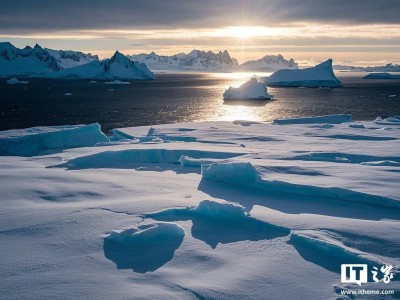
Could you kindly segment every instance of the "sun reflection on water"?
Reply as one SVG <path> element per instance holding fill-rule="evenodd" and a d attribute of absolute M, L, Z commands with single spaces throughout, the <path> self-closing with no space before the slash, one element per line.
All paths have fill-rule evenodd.
<path fill-rule="evenodd" d="M 265 113 L 265 106 L 272 101 L 256 100 L 233 100 L 223 101 L 223 92 L 231 86 L 237 87 L 249 80 L 252 76 L 265 77 L 270 76 L 272 73 L 262 72 L 251 73 L 249 72 L 236 72 L 234 73 L 220 73 L 209 75 L 222 79 L 221 84 L 216 87 L 213 94 L 214 98 L 220 99 L 218 102 L 223 105 L 217 105 L 215 108 L 214 113 L 211 119 L 221 121 L 249 120 L 252 121 L 263 121 L 263 110 Z"/>

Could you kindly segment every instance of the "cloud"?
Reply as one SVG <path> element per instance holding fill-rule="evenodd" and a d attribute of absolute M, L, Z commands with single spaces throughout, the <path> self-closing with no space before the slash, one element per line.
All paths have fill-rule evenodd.
<path fill-rule="evenodd" d="M 170 0 L 166 1 L 150 0 L 143 1 L 139 0 L 58 0 L 15 0 L 2 2 L 0 13 L 0 27 L 3 34 L 18 34 L 45 31 L 92 29 L 132 29 L 155 28 L 159 29 L 188 28 L 210 28 L 243 25 L 256 26 L 275 26 L 279 24 L 298 22 L 312 22 L 354 24 L 399 24 L 400 0 L 334 0 L 310 0 L 306 1 L 292 0 L 221 0 L 217 1 L 207 0 L 188 1 L 184 0 Z"/>

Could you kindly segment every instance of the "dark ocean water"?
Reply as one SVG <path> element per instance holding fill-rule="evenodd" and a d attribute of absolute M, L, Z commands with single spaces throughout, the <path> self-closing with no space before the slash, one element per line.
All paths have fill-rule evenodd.
<path fill-rule="evenodd" d="M 276 118 L 298 117 L 342 113 L 351 113 L 354 120 L 371 120 L 378 116 L 400 115 L 400 80 L 367 80 L 354 76 L 339 77 L 343 84 L 343 88 L 329 89 L 269 88 L 268 92 L 275 97 L 270 101 L 224 101 L 222 95 L 229 85 L 237 85 L 248 80 L 248 74 L 159 74 L 156 81 L 131 81 L 131 85 L 108 85 L 103 82 L 92 83 L 88 80 L 71 81 L 67 80 L 28 79 L 31 83 L 27 85 L 7 85 L 4 79 L 0 79 L 0 130 L 39 126 L 90 123 L 99 122 L 106 133 L 111 128 L 191 121 L 216 120 L 247 120 L 270 121 Z M 65 93 L 72 93 L 72 96 L 64 96 Z"/>

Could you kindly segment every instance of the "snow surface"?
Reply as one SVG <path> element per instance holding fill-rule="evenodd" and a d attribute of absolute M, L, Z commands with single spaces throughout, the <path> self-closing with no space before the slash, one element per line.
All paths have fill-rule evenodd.
<path fill-rule="evenodd" d="M 314 67 L 302 69 L 290 69 L 280 70 L 274 73 L 266 79 L 267 86 L 280 86 L 303 87 L 341 87 L 342 85 L 340 81 L 336 77 L 333 71 L 332 64 L 332 59 L 328 59 L 328 60 Z"/>
<path fill-rule="evenodd" d="M 6 81 L 8 85 L 9 84 L 13 85 L 16 84 L 29 84 L 29 81 L 22 81 L 18 80 L 15 76 L 14 78 L 9 79 Z"/>
<path fill-rule="evenodd" d="M 1 299 L 81 298 L 90 299 L 348 299 L 393 299 L 399 296 L 400 198 L 398 187 L 400 180 L 399 126 L 391 121 L 381 125 L 373 121 L 356 123 L 365 126 L 349 127 L 350 123 L 277 124 L 238 121 L 175 124 L 115 129 L 111 143 L 100 131 L 98 125 L 24 130 L 0 132 L 0 154 L 24 156 L 0 156 L 0 249 Z M 350 297 L 342 295 L 341 290 L 359 290 L 358 284 L 343 284 L 340 280 L 341 263 L 362 263 L 378 267 L 385 263 L 394 265 L 395 275 L 390 284 L 369 282 L 360 288 L 371 290 L 394 289 L 398 295 L 381 298 L 371 295 Z M 81 146 L 90 139 L 92 145 Z M 69 132 L 76 138 L 67 138 Z"/>
<path fill-rule="evenodd" d="M 266 84 L 257 77 L 252 77 L 252 78 L 237 88 L 231 86 L 223 93 L 224 100 L 233 100 L 254 99 L 263 100 L 270 99 L 273 97 L 267 93 L 267 89 Z"/>
<path fill-rule="evenodd" d="M 284 119 L 277 119 L 273 120 L 273 124 L 283 125 L 292 124 L 325 124 L 324 128 L 329 128 L 333 127 L 329 124 L 339 124 L 349 122 L 353 121 L 352 120 L 352 116 L 349 114 L 338 114 L 336 115 L 329 115 L 313 117 L 296 118 Z M 360 128 L 361 125 L 363 126 L 363 124 L 358 124 L 357 126 L 354 126 L 354 124 L 350 124 L 349 127 L 353 127 Z"/>

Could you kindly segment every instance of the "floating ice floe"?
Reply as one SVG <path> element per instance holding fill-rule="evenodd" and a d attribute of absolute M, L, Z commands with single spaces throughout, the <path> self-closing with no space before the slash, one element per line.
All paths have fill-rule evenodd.
<path fill-rule="evenodd" d="M 349 122 L 353 121 L 352 120 L 352 115 L 348 114 L 337 114 L 335 115 L 328 115 L 315 117 L 301 118 L 278 119 L 273 120 L 273 124 L 285 125 L 290 124 L 339 124 Z"/>
<path fill-rule="evenodd" d="M 118 80 L 113 80 L 115 81 L 111 81 L 105 82 L 105 84 L 112 85 L 127 85 L 131 84 L 128 82 L 126 82 Z"/>
<path fill-rule="evenodd" d="M 251 79 L 243 84 L 239 88 L 231 87 L 223 93 L 224 100 L 244 100 L 249 99 L 249 100 L 253 99 L 262 100 L 272 99 L 272 96 L 267 93 L 267 89 L 266 84 L 257 77 L 252 77 Z"/>
<path fill-rule="evenodd" d="M 371 73 L 363 77 L 363 79 L 400 79 L 400 75 L 396 75 L 388 73 Z"/>
<path fill-rule="evenodd" d="M 9 79 L 5 82 L 8 82 L 6 83 L 11 85 L 18 84 L 29 84 L 29 81 L 22 81 L 18 80 L 15 76 L 14 78 Z"/>
<path fill-rule="evenodd" d="M 0 156 L 8 155 L 25 156 L 34 156 L 48 150 L 60 150 L 70 148 L 94 146 L 96 143 L 110 141 L 100 130 L 100 125 L 96 123 L 97 124 L 85 125 L 80 125 L 41 127 L 37 127 L 26 129 L 4 131 L 0 132 Z"/>
<path fill-rule="evenodd" d="M 397 96 L 394 94 L 392 94 L 387 97 L 389 98 L 393 98 Z"/>
<path fill-rule="evenodd" d="M 384 125 L 400 125 L 400 115 L 398 116 L 391 116 L 385 119 L 380 118 L 382 117 L 377 117 L 374 122 L 377 124 Z"/>
<path fill-rule="evenodd" d="M 72 96 L 72 93 L 68 92 L 69 93 L 65 93 L 64 96 Z"/>
<path fill-rule="evenodd" d="M 342 83 L 337 79 L 333 71 L 332 64 L 332 59 L 328 59 L 328 60 L 314 67 L 303 69 L 288 69 L 280 70 L 274 73 L 266 79 L 267 86 L 276 86 L 299 87 L 341 87 Z"/>

